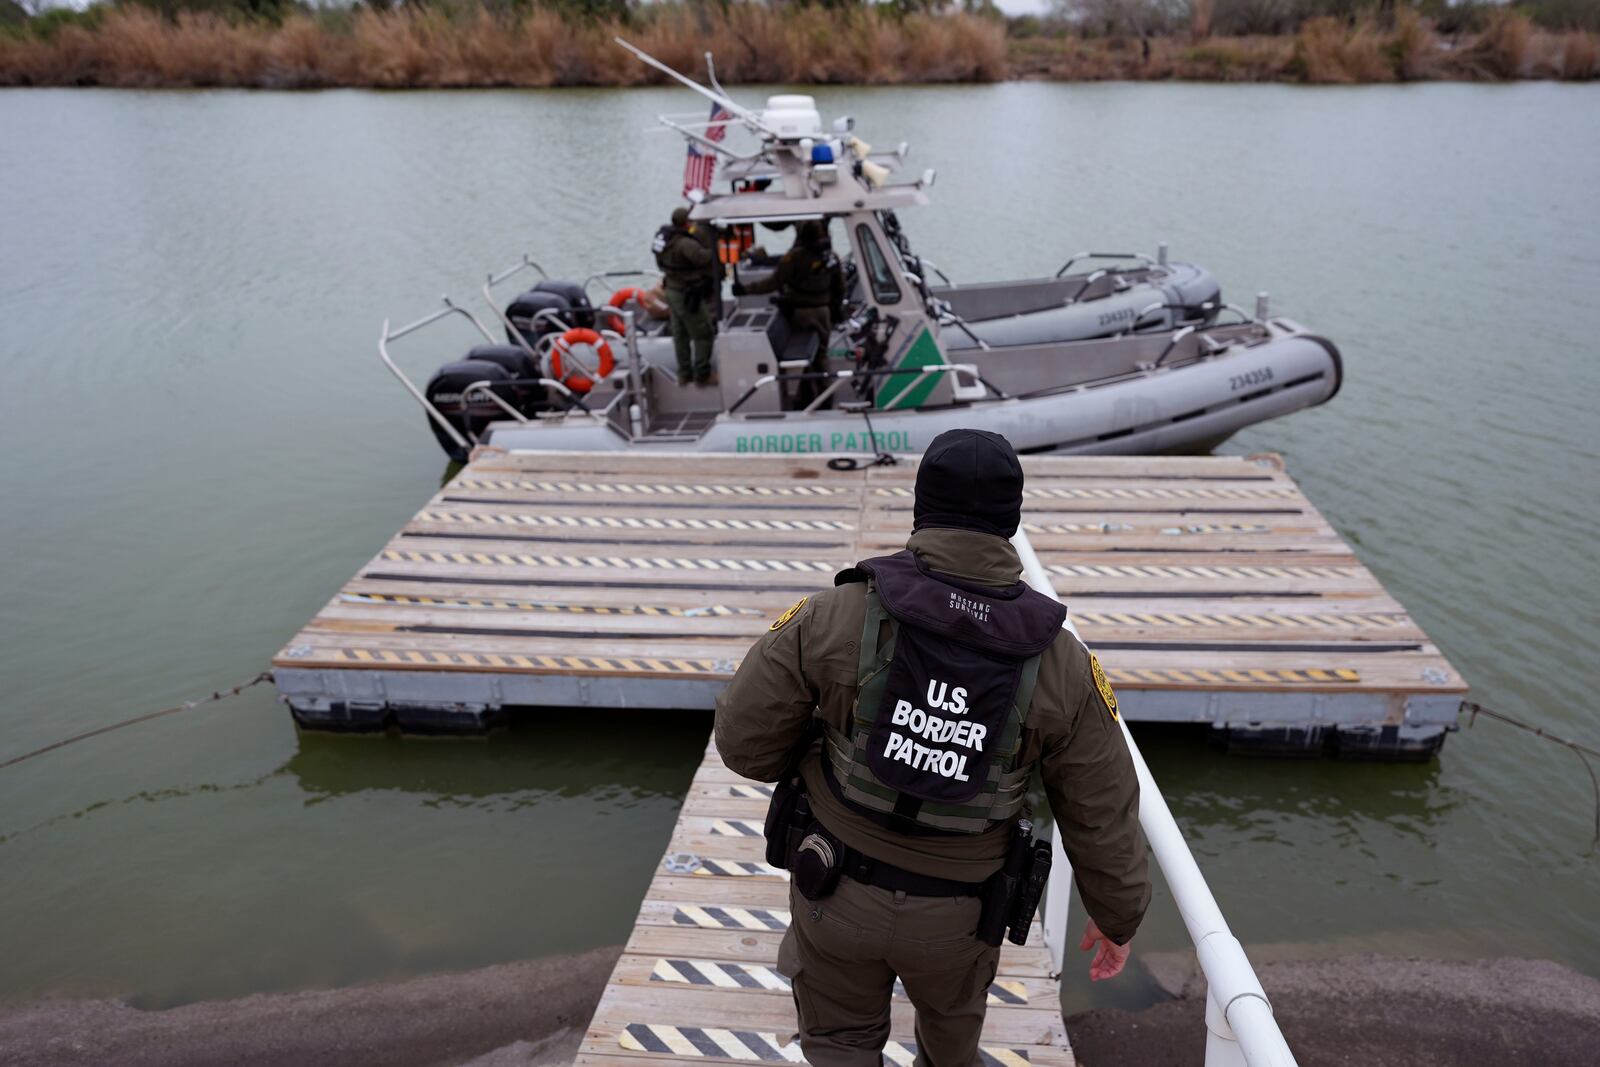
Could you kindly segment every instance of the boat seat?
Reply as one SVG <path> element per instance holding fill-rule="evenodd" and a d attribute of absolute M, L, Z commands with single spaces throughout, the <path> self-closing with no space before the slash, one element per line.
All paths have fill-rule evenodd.
<path fill-rule="evenodd" d="M 818 348 L 818 339 L 815 333 L 808 331 L 791 331 L 779 355 L 779 366 L 787 368 L 790 363 L 800 364 L 802 368 L 809 366 Z"/>

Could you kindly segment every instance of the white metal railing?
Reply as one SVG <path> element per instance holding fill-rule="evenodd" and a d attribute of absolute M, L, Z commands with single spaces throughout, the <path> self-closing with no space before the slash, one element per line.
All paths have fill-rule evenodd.
<path fill-rule="evenodd" d="M 1208 987 L 1206 1011 L 1207 1035 L 1205 1067 L 1295 1067 L 1296 1061 L 1273 1017 L 1271 1006 L 1239 941 L 1234 937 L 1139 750 L 1124 721 L 1121 727 L 1140 782 L 1140 822 L 1152 851 L 1162 871 L 1193 942 Z M 1043 928 L 1055 975 L 1062 972 L 1067 941 L 1067 915 L 1072 873 L 1056 830 L 1053 835 L 1055 859 L 1046 896 Z M 1060 599 L 1025 533 L 1020 528 L 1012 540 L 1020 555 L 1027 584 L 1051 598 Z M 1063 626 L 1082 640 L 1069 615 Z"/>

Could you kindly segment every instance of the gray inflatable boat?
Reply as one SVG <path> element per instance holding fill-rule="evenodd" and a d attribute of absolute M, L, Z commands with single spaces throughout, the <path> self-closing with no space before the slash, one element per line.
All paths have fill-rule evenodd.
<path fill-rule="evenodd" d="M 379 355 L 424 409 L 440 445 L 458 461 L 475 447 L 599 451 L 665 447 L 676 451 L 868 454 L 921 451 L 943 429 L 975 425 L 1005 434 L 1021 452 L 1137 453 L 1207 451 L 1245 426 L 1328 401 L 1340 388 L 1342 369 L 1338 348 L 1293 321 L 1270 316 L 1263 296 L 1251 312 L 1224 303 L 1214 275 L 1166 255 L 1083 254 L 1070 258 L 1053 277 L 958 285 L 915 253 L 898 217 L 902 210 L 927 204 L 934 172 L 903 180 L 906 146 L 880 153 L 856 137 L 847 118 L 825 128 L 810 96 L 778 96 L 756 111 L 667 70 L 724 108 L 755 145 L 738 151 L 671 116 L 662 122 L 723 156 L 722 187 L 694 198 L 691 217 L 716 229 L 727 267 L 748 283 L 773 268 L 752 245 L 757 226 L 780 230 L 819 220 L 848 268 L 845 313 L 822 353 L 814 336 L 796 334 L 769 298 L 719 294 L 714 387 L 679 382 L 666 322 L 652 316 L 648 271 L 606 271 L 578 283 L 550 279 L 531 257 L 491 277 L 482 289 L 495 326 L 456 302 L 396 330 L 385 321 Z M 451 315 L 468 318 L 484 340 L 418 388 L 394 361 L 391 344 Z M 495 289 L 532 273 L 532 287 L 505 303 Z"/>

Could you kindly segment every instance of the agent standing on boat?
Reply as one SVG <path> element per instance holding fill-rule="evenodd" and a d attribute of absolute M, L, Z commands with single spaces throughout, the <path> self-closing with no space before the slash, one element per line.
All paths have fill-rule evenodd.
<path fill-rule="evenodd" d="M 733 295 L 777 293 L 779 305 L 793 333 L 815 335 L 816 346 L 811 357 L 810 371 L 825 371 L 828 348 L 835 321 L 841 316 L 845 293 L 844 273 L 839 260 L 833 251 L 824 224 L 815 220 L 808 220 L 800 224 L 793 247 L 782 257 L 773 273 L 765 279 L 745 286 L 736 279 L 732 288 Z M 820 382 L 807 382 L 800 393 L 808 399 L 821 389 Z"/>
<path fill-rule="evenodd" d="M 689 219 L 689 208 L 679 207 L 672 212 L 671 223 L 658 231 L 652 247 L 658 267 L 662 271 L 666 300 L 669 307 L 679 382 L 710 385 L 712 379 L 711 352 L 716 328 L 712 310 L 719 288 L 714 242 L 697 234 Z"/>
<path fill-rule="evenodd" d="M 790 868 L 793 921 L 780 947 L 779 970 L 791 979 L 805 1057 L 819 1067 L 876 1067 L 890 1031 L 890 1000 L 897 975 L 915 1008 L 919 1066 L 968 1067 L 974 1063 L 998 958 L 997 916 L 1013 914 L 1010 878 L 1030 774 L 1037 765 L 1090 921 L 1081 948 L 1098 948 L 1089 972 L 1096 981 L 1120 973 L 1150 897 L 1145 843 L 1138 825 L 1138 780 L 1117 719 L 1116 700 L 1094 656 L 1061 625 L 1066 609 L 1022 584 L 1020 559 L 1009 540 L 1020 520 L 1023 472 L 1008 441 L 987 431 L 955 429 L 934 439 L 917 470 L 913 533 L 904 551 L 840 572 L 833 588 L 800 600 L 754 645 L 716 706 L 716 742 L 727 766 L 754 779 L 779 782 L 768 818 L 768 855 Z"/>

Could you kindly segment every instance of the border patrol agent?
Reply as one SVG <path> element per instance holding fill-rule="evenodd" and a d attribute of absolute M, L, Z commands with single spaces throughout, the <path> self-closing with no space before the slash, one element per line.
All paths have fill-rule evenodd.
<path fill-rule="evenodd" d="M 777 293 L 780 307 L 791 330 L 796 334 L 811 333 L 818 340 L 811 360 L 811 371 L 824 371 L 833 328 L 841 313 L 845 294 L 844 274 L 839 259 L 833 251 L 824 225 L 814 219 L 800 224 L 793 247 L 781 257 L 772 274 L 764 280 L 746 285 L 736 280 L 732 290 L 734 295 Z M 808 381 L 801 394 L 809 397 L 819 390 Z"/>
<path fill-rule="evenodd" d="M 977 1062 L 988 989 L 997 971 L 999 938 L 979 939 L 1014 843 L 1031 773 L 1037 766 L 1090 920 L 1080 948 L 1097 948 L 1090 977 L 1110 978 L 1120 971 L 1150 898 L 1146 846 L 1138 825 L 1139 783 L 1117 719 L 1116 699 L 1094 656 L 1061 625 L 1066 609 L 1020 582 L 1020 559 L 1009 541 L 1020 521 L 1023 473 L 1005 438 L 979 430 L 954 430 L 935 438 L 917 469 L 913 533 L 904 552 L 863 562 L 837 576 L 835 587 L 800 600 L 754 645 L 716 706 L 716 742 L 728 767 L 757 780 L 780 781 L 768 821 L 770 862 L 774 819 L 802 824 L 781 851 L 791 871 L 792 923 L 780 947 L 779 970 L 791 979 L 804 1055 L 816 1067 L 876 1067 L 890 1031 L 890 1000 L 896 975 L 916 1008 L 917 1067 L 969 1067 Z M 797 817 L 779 812 L 780 796 L 801 790 Z"/>
<path fill-rule="evenodd" d="M 698 234 L 689 221 L 689 208 L 679 207 L 673 211 L 670 224 L 659 229 L 652 246 L 658 268 L 663 272 L 664 294 L 669 308 L 679 382 L 710 385 L 712 378 L 711 357 L 715 326 L 711 306 L 717 298 L 719 285 L 714 245 Z"/>

